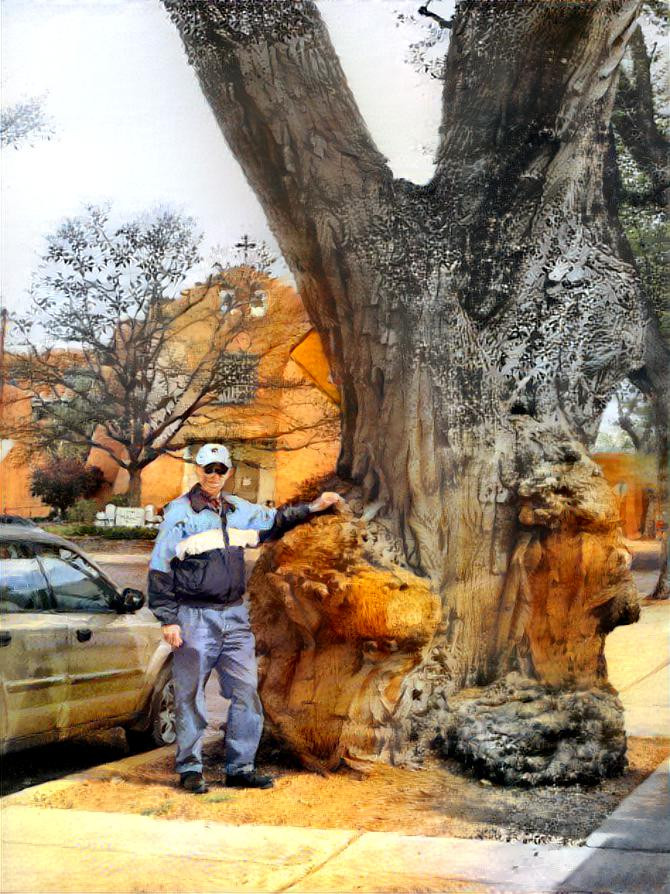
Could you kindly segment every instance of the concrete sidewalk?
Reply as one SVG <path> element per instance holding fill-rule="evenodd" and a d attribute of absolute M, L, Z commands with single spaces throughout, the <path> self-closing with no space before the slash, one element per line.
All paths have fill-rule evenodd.
<path fill-rule="evenodd" d="M 642 606 L 640 619 L 636 624 L 617 628 L 607 637 L 605 650 L 609 680 L 618 691 L 624 707 L 626 731 L 628 735 L 644 737 L 670 737 L 670 601 L 661 601 L 653 604 L 647 603 Z"/>
<path fill-rule="evenodd" d="M 331 892 L 619 892 L 625 894 L 665 894 L 670 891 L 670 835 L 668 829 L 668 761 L 622 803 L 601 828 L 590 836 L 585 847 L 556 847 L 349 830 L 254 826 L 229 826 L 213 822 L 165 820 L 142 816 L 12 805 L 12 797 L 7 798 L 2 813 L 2 838 L 0 888 L 4 894 L 15 892 Z M 45 784 L 50 790 L 79 782 L 81 778 Z M 155 754 L 141 756 L 146 760 L 155 759 Z M 140 758 L 129 758 L 136 766 Z"/>
<path fill-rule="evenodd" d="M 215 822 L 170 820 L 126 814 L 54 809 L 19 804 L 21 792 L 1 800 L 0 891 L 5 894 L 16 892 L 268 892 L 536 892 L 611 892 L 615 894 L 670 894 L 670 802 L 667 779 L 670 765 L 667 761 L 614 811 L 583 847 L 560 847 L 336 829 L 225 825 Z M 629 734 L 668 736 L 667 712 L 669 708 L 667 670 L 670 602 L 644 607 L 641 623 L 616 630 L 608 639 L 607 654 L 611 678 L 621 691 Z M 90 770 L 88 774 L 113 773 L 155 761 L 168 748 Z M 86 772 L 31 790 L 46 794 L 80 783 Z M 213 689 L 211 707 L 217 711 Z"/>

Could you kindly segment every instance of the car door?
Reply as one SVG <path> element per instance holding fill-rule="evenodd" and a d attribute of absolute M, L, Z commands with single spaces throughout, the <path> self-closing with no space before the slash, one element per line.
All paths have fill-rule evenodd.
<path fill-rule="evenodd" d="M 68 629 L 65 619 L 51 613 L 49 588 L 39 563 L 26 542 L 2 540 L 0 544 L 0 701 L 0 734 L 3 750 L 8 750 L 32 739 L 36 743 L 58 738 L 66 718 L 69 687 L 67 663 Z"/>
<path fill-rule="evenodd" d="M 67 653 L 70 682 L 68 709 L 68 725 L 72 727 L 92 724 L 103 725 L 112 720 L 125 718 L 138 710 L 147 667 L 154 646 L 145 625 L 136 623 L 133 614 L 119 614 L 112 604 L 119 594 L 114 586 L 97 568 L 78 552 L 63 546 L 39 544 L 38 556 L 51 590 L 55 612 L 68 629 Z"/>

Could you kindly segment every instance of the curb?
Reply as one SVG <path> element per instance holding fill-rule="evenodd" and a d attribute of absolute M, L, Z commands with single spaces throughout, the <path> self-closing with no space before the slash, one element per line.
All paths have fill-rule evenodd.
<path fill-rule="evenodd" d="M 175 745 L 167 745 L 138 754 L 132 754 L 111 762 L 94 766 L 57 779 L 26 787 L 10 794 L 0 797 L 0 810 L 6 806 L 11 806 L 14 801 L 18 802 L 27 793 L 47 796 L 64 790 L 87 780 L 104 778 L 115 775 L 125 769 L 133 769 L 162 758 L 169 755 L 174 755 Z M 221 734 L 220 730 L 212 730 L 203 737 L 203 746 L 213 741 L 219 740 Z"/>
<path fill-rule="evenodd" d="M 135 755 L 131 755 L 112 762 L 95 766 L 83 771 L 79 771 L 64 777 L 24 788 L 0 798 L 0 808 L 10 806 L 15 802 L 19 802 L 26 794 L 47 796 L 67 789 L 87 780 L 103 778 L 114 775 L 125 769 L 132 769 L 174 753 L 174 746 L 168 745 Z"/>
<path fill-rule="evenodd" d="M 147 553 L 146 555 L 134 553 L 110 553 L 91 551 L 86 553 L 94 561 L 98 563 L 114 565 L 114 564 L 123 565 L 147 565 L 151 554 Z"/>

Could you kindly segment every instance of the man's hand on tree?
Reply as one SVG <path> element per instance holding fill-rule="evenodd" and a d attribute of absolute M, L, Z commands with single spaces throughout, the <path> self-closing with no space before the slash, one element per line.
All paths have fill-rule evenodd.
<path fill-rule="evenodd" d="M 315 500 L 308 505 L 311 512 L 320 512 L 334 505 L 341 505 L 345 502 L 342 496 L 335 492 L 324 492 Z"/>
<path fill-rule="evenodd" d="M 180 626 L 176 624 L 170 625 L 162 625 L 162 631 L 163 637 L 170 646 L 174 648 L 179 648 L 183 643 Z"/>

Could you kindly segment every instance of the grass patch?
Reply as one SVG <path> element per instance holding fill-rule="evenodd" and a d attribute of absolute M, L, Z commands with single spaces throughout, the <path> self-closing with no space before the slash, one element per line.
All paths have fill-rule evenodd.
<path fill-rule="evenodd" d="M 228 793 L 213 793 L 205 796 L 204 800 L 209 803 L 220 803 L 232 800 L 233 796 Z"/>
<path fill-rule="evenodd" d="M 146 816 L 162 816 L 167 814 L 170 810 L 174 803 L 173 800 L 168 800 L 154 807 L 147 807 L 141 811 L 141 815 Z"/>

